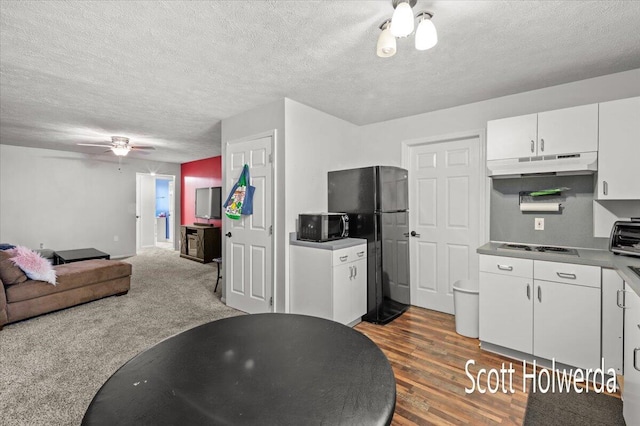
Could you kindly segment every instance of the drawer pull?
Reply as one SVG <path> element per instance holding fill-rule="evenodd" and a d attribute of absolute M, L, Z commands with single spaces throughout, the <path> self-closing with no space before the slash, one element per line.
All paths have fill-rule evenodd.
<path fill-rule="evenodd" d="M 625 309 L 627 308 L 625 305 L 626 298 L 625 297 L 625 290 L 621 289 L 619 289 L 618 291 L 617 289 L 616 302 L 619 308 Z M 621 293 L 623 295 L 622 304 L 620 301 L 620 297 Z"/>
<path fill-rule="evenodd" d="M 363 257 L 365 252 L 363 251 L 359 251 L 361 252 L 357 252 L 357 256 L 359 257 Z"/>
<path fill-rule="evenodd" d="M 498 269 L 500 270 L 509 271 L 513 271 L 513 266 L 510 266 L 497 264 Z"/>
<path fill-rule="evenodd" d="M 577 278 L 576 274 L 568 273 L 557 272 L 557 274 L 560 278 L 571 279 L 575 279 Z"/>
<path fill-rule="evenodd" d="M 530 284 L 527 284 L 526 295 L 527 293 L 527 299 L 530 300 Z"/>
<path fill-rule="evenodd" d="M 633 367 L 638 371 L 640 371 L 640 369 L 637 365 L 637 352 L 640 351 L 640 346 L 639 348 L 635 348 L 633 352 Z"/>
<path fill-rule="evenodd" d="M 348 259 L 348 255 L 344 255 L 346 256 L 341 256 L 339 257 L 340 261 L 344 262 Z"/>

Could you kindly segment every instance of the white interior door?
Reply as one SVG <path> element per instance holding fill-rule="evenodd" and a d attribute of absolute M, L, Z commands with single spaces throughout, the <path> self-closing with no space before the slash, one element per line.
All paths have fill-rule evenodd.
<path fill-rule="evenodd" d="M 454 313 L 452 285 L 458 280 L 471 278 L 478 279 L 478 257 L 475 250 L 479 246 L 481 221 L 480 198 L 484 181 L 481 175 L 480 158 L 480 137 L 438 141 L 412 146 L 408 149 L 410 225 L 415 234 L 410 240 L 411 266 L 411 299 L 413 305 L 448 313 Z"/>
<path fill-rule="evenodd" d="M 137 201 L 136 205 L 137 215 L 137 249 L 151 247 L 155 247 L 155 234 L 156 230 L 155 221 L 155 200 L 156 194 L 155 185 L 155 176 L 148 174 L 143 174 L 139 173 L 137 176 Z"/>
<path fill-rule="evenodd" d="M 169 183 L 169 216 L 167 220 L 169 221 L 168 228 L 168 233 L 167 238 L 169 242 L 174 243 L 174 231 L 175 221 L 174 217 L 175 211 L 175 177 L 172 177 Z"/>
<path fill-rule="evenodd" d="M 224 219 L 225 245 L 225 255 L 223 272 L 225 276 L 226 294 L 226 302 L 230 306 L 248 313 L 272 312 L 273 278 L 273 248 L 272 239 L 273 195 L 272 156 L 272 136 L 247 141 L 227 142 L 225 160 L 225 199 L 241 174 L 244 164 L 249 164 L 251 185 L 256 187 L 253 202 L 253 215 L 244 216 L 239 220 Z"/>

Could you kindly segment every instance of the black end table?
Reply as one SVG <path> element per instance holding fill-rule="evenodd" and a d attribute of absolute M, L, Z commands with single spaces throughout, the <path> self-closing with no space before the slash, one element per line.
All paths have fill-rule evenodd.
<path fill-rule="evenodd" d="M 166 425 L 386 425 L 390 424 L 395 407 L 396 389 L 393 371 L 384 354 L 368 337 L 336 322 L 308 316 L 289 314 L 255 314 L 229 318 L 211 322 L 176 335 L 163 341 L 134 357 L 113 374 L 96 394 L 84 415 L 82 425 L 131 425 L 135 424 Z"/>
<path fill-rule="evenodd" d="M 53 257 L 54 259 L 54 265 L 55 265 L 93 259 L 110 259 L 110 255 L 94 248 L 85 248 L 81 249 L 58 251 L 54 251 Z"/>

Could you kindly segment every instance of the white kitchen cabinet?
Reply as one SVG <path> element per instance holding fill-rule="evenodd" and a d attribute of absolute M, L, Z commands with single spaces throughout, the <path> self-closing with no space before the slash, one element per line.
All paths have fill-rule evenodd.
<path fill-rule="evenodd" d="M 500 160 L 504 159 L 589 152 L 595 152 L 598 148 L 598 103 L 580 106 L 489 121 L 487 125 L 487 160 Z"/>
<path fill-rule="evenodd" d="M 600 267 L 487 255 L 480 255 L 479 333 L 481 342 L 502 347 L 581 368 L 596 368 L 600 365 L 601 347 L 601 276 Z"/>
<path fill-rule="evenodd" d="M 640 97 L 634 97 L 599 104 L 599 139 L 597 193 L 597 200 L 640 200 L 640 184 L 638 184 L 638 159 L 640 159 Z"/>
<path fill-rule="evenodd" d="M 528 157 L 536 155 L 537 132 L 537 114 L 524 115 L 489 121 L 487 124 L 487 160 L 505 159 L 514 158 Z"/>
<path fill-rule="evenodd" d="M 366 242 L 351 247 L 333 250 L 323 249 L 310 246 L 290 245 L 290 309 L 291 313 L 310 315 L 332 320 L 347 325 L 354 325 L 366 313 L 367 257 Z"/>
<path fill-rule="evenodd" d="M 624 301 L 624 384 L 622 396 L 623 400 L 623 414 L 627 425 L 636 425 L 640 424 L 640 295 L 636 294 L 627 284 Z"/>
<path fill-rule="evenodd" d="M 600 289 L 580 285 L 538 280 L 534 280 L 534 332 L 533 355 L 547 359 L 553 359 L 557 362 L 583 368 L 597 368 L 600 364 Z"/>
<path fill-rule="evenodd" d="M 486 342 L 527 353 L 533 353 L 533 306 L 531 302 L 531 297 L 533 290 L 533 279 L 481 271 L 479 285 L 479 337 L 481 341 Z"/>
<path fill-rule="evenodd" d="M 612 368 L 616 370 L 617 374 L 623 375 L 623 333 L 624 313 L 621 304 L 622 293 L 624 286 L 624 282 L 619 275 L 614 269 L 602 268 L 602 357 L 605 361 L 605 370 Z"/>

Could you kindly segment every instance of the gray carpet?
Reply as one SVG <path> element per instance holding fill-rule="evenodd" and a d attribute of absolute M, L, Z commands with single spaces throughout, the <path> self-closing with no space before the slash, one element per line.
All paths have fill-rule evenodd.
<path fill-rule="evenodd" d="M 593 391 L 579 393 L 573 392 L 550 392 L 545 393 L 537 392 L 533 393 L 530 387 L 526 413 L 523 426 L 625 426 L 622 410 L 622 401 L 618 398 L 601 393 L 597 393 Z M 543 388 L 546 387 L 546 380 L 543 380 Z"/>
<path fill-rule="evenodd" d="M 220 285 L 217 294 L 213 292 L 217 275 L 215 263 L 205 265 L 179 257 L 178 252 L 159 249 L 149 249 L 134 257 L 125 260 L 133 265 L 131 288 L 126 296 L 110 297 L 14 324 L 6 325 L 0 334 L 0 425 L 78 425 L 91 399 L 104 382 L 123 364 L 138 353 L 172 335 L 213 320 L 242 314 L 220 302 Z"/>

